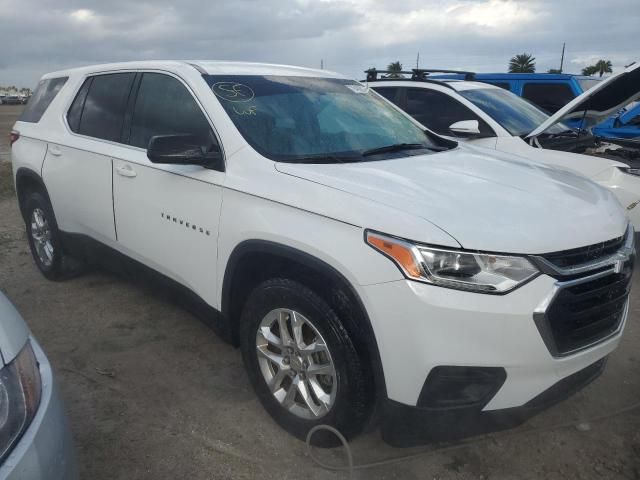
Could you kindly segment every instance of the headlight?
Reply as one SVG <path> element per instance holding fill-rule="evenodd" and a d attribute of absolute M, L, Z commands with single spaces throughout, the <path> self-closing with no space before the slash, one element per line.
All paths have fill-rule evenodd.
<path fill-rule="evenodd" d="M 39 406 L 41 393 L 41 380 L 37 362 L 29 341 L 18 355 L 11 363 L 0 370 L 0 461 L 5 458 L 30 424 Z"/>
<path fill-rule="evenodd" d="M 392 237 L 372 232 L 366 232 L 366 240 L 368 244 L 394 261 L 406 276 L 413 280 L 451 288 L 486 293 L 503 293 L 512 290 L 537 275 L 539 271 L 524 257 L 483 253 L 477 253 L 422 246 Z"/>

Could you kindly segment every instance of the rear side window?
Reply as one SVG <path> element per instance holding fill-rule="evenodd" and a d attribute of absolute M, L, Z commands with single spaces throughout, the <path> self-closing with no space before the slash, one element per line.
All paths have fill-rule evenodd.
<path fill-rule="evenodd" d="M 488 124 L 467 107 L 455 99 L 444 93 L 433 90 L 413 88 L 408 88 L 406 96 L 406 112 L 431 130 L 439 134 L 446 135 L 455 135 L 450 131 L 449 126 L 457 122 L 467 120 L 477 120 L 479 123 L 479 129 L 482 136 L 495 136 L 495 134 Z"/>
<path fill-rule="evenodd" d="M 77 133 L 101 139 L 119 142 L 121 140 L 124 115 L 132 84 L 135 77 L 135 73 L 120 73 L 116 74 L 108 74 L 95 76 L 88 79 L 78 93 L 68 113 L 68 120 L 70 128 Z"/>
<path fill-rule="evenodd" d="M 576 97 L 568 84 L 562 83 L 526 83 L 523 88 L 523 92 L 522 96 L 549 113 L 555 113 Z"/>
<path fill-rule="evenodd" d="M 29 101 L 19 120 L 19 121 L 35 123 L 39 121 L 46 110 L 68 79 L 68 77 L 61 77 L 44 80 L 42 80 L 38 85 L 32 97 Z"/>
<path fill-rule="evenodd" d="M 151 137 L 158 135 L 187 134 L 196 136 L 202 145 L 208 152 L 218 146 L 217 141 L 204 114 L 191 94 L 181 82 L 175 78 L 167 75 L 154 73 L 144 73 L 140 84 L 132 118 L 129 145 L 147 149 Z"/>

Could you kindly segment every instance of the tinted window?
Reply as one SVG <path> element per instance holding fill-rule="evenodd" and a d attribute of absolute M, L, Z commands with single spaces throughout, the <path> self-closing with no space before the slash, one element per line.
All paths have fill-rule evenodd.
<path fill-rule="evenodd" d="M 522 96 L 549 113 L 554 113 L 571 101 L 575 96 L 568 84 L 561 83 L 528 83 L 524 85 Z"/>
<path fill-rule="evenodd" d="M 70 129 L 74 132 L 78 133 L 79 129 L 82 112 L 87 94 L 93 78 L 88 78 L 84 83 L 80 90 L 76 96 L 67 114 L 67 119 Z"/>
<path fill-rule="evenodd" d="M 481 135 L 486 136 L 493 136 L 495 135 L 491 128 L 479 117 L 467 107 L 447 94 L 433 90 L 413 88 L 408 88 L 406 98 L 406 112 L 428 128 L 437 133 L 450 136 L 454 134 L 449 130 L 449 126 L 457 122 L 467 120 L 478 120 Z"/>
<path fill-rule="evenodd" d="M 205 77 L 219 101 L 237 128 L 248 143 L 264 156 L 279 161 L 302 162 L 316 162 L 365 161 L 382 158 L 378 156 L 363 155 L 366 151 L 401 143 L 414 144 L 414 154 L 429 153 L 425 150 L 436 146 L 424 132 L 404 115 L 365 86 L 355 81 L 332 78 L 285 76 L 231 75 L 211 75 Z M 407 156 L 407 151 L 382 154 L 386 158 Z"/>
<path fill-rule="evenodd" d="M 501 89 L 489 88 L 462 90 L 458 93 L 464 97 L 486 113 L 504 128 L 512 135 L 519 136 L 528 134 L 549 118 L 547 114 L 534 105 L 512 93 Z M 566 125 L 559 123 L 549 128 L 546 133 L 555 134 L 563 132 L 569 129 Z"/>
<path fill-rule="evenodd" d="M 79 123 L 78 132 L 88 136 L 113 141 L 120 141 L 125 110 L 131 87 L 135 74 L 130 73 L 98 75 L 92 78 L 84 104 Z"/>
<path fill-rule="evenodd" d="M 396 105 L 399 104 L 399 96 L 400 88 L 394 87 L 377 87 L 373 89 L 382 96 Z"/>
<path fill-rule="evenodd" d="M 36 88 L 35 92 L 29 101 L 19 120 L 26 122 L 38 122 L 50 104 L 68 79 L 68 77 L 61 77 L 41 81 Z"/>
<path fill-rule="evenodd" d="M 190 93 L 180 81 L 168 75 L 149 73 L 145 73 L 140 84 L 133 114 L 129 144 L 147 149 L 151 137 L 158 135 L 185 134 L 194 135 L 199 138 L 201 145 L 210 151 L 217 143 L 206 118 L 198 105 Z"/>

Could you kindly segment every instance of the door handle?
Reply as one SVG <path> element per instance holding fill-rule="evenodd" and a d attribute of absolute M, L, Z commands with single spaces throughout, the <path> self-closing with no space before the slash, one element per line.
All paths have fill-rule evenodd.
<path fill-rule="evenodd" d="M 137 174 L 130 165 L 126 164 L 126 165 L 119 167 L 116 168 L 116 172 L 120 175 L 124 177 L 127 177 L 132 178 L 137 176 Z"/>
<path fill-rule="evenodd" d="M 62 153 L 60 149 L 57 145 L 51 145 L 49 149 L 49 153 L 54 156 L 61 156 Z"/>

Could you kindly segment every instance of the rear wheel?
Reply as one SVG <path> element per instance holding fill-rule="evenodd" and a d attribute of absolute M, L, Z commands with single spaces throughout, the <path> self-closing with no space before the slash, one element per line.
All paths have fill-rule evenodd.
<path fill-rule="evenodd" d="M 242 316 L 241 346 L 244 360 L 251 382 L 263 406 L 282 427 L 300 439 L 304 439 L 309 430 L 318 424 L 327 424 L 341 431 L 348 439 L 362 430 L 368 417 L 371 400 L 368 396 L 365 367 L 341 321 L 332 308 L 317 294 L 299 283 L 286 279 L 273 279 L 260 284 L 248 298 Z M 334 436 L 320 431 L 314 438 L 314 444 L 328 446 L 338 445 Z"/>
<path fill-rule="evenodd" d="M 26 198 L 24 206 L 27 236 L 32 255 L 37 266 L 44 276 L 51 280 L 61 280 L 80 272 L 80 264 L 74 259 L 65 254 L 63 250 L 60 235 L 52 208 L 46 196 L 39 192 L 31 192 Z"/>

